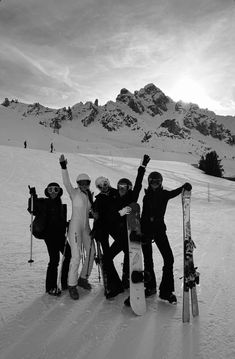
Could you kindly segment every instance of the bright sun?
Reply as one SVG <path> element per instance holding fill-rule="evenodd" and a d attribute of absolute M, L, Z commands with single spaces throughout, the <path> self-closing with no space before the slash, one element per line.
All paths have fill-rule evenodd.
<path fill-rule="evenodd" d="M 191 102 L 196 103 L 199 105 L 203 106 L 207 97 L 205 93 L 205 91 L 202 86 L 201 86 L 195 81 L 191 79 L 187 78 L 181 78 L 173 87 L 171 91 L 171 95 L 177 102 L 177 100 L 181 100 L 187 102 Z"/>

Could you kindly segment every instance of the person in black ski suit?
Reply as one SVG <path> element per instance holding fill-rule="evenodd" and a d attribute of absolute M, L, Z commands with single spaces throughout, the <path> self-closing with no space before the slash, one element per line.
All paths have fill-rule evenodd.
<path fill-rule="evenodd" d="M 158 172 L 151 172 L 148 177 L 148 187 L 145 191 L 145 195 L 143 198 L 143 205 L 141 217 L 141 228 L 143 239 L 142 249 L 144 258 L 144 266 L 145 270 L 150 276 L 150 280 L 145 285 L 145 293 L 147 297 L 156 293 L 156 280 L 152 255 L 152 239 L 155 242 L 163 258 L 163 263 L 164 261 L 162 279 L 159 288 L 159 297 L 172 303 L 177 301 L 175 294 L 173 294 L 174 290 L 174 286 L 173 267 L 174 259 L 171 247 L 170 246 L 166 232 L 166 225 L 164 221 L 164 217 L 166 210 L 168 201 L 181 193 L 183 189 L 189 190 L 193 189 L 190 183 L 186 183 L 182 186 L 171 191 L 163 189 L 162 185 L 163 179 L 162 175 Z"/>
<path fill-rule="evenodd" d="M 127 206 L 133 202 L 137 202 L 142 185 L 142 181 L 145 173 L 145 169 L 150 159 L 149 155 L 144 155 L 141 165 L 139 167 L 133 190 L 131 181 L 129 179 L 125 178 L 120 179 L 117 184 L 117 190 L 111 187 L 108 180 L 102 177 L 97 178 L 96 183 L 97 188 L 101 191 L 96 197 L 93 208 L 94 212 L 98 213 L 98 220 L 96 224 L 99 233 L 99 237 L 102 238 L 102 233 L 105 233 L 103 243 L 101 242 L 104 253 L 104 258 L 108 264 L 122 251 L 124 252 L 124 259 L 122 279 L 123 288 L 129 288 L 129 258 L 128 243 L 126 219 L 126 214 L 130 213 L 131 208 Z M 115 240 L 110 247 L 108 243 L 108 234 Z M 110 294 L 115 294 L 115 292 Z"/>
<path fill-rule="evenodd" d="M 54 183 L 49 183 L 44 192 L 47 198 L 38 198 L 36 192 L 35 187 L 30 188 L 30 196 L 28 203 L 28 211 L 34 215 L 36 216 L 45 215 L 46 227 L 44 233 L 44 240 L 47 247 L 49 259 L 46 276 L 46 292 L 51 295 L 57 296 L 61 294 L 61 290 L 57 286 L 58 268 L 60 257 L 60 253 L 64 254 L 64 258 L 61 271 L 61 286 L 62 290 L 68 289 L 67 282 L 69 267 L 71 256 L 71 252 L 69 244 L 66 240 L 66 228 L 67 224 L 66 220 L 67 214 L 67 208 L 66 204 L 62 204 L 61 197 L 63 193 L 63 190 L 58 183 L 52 182 Z M 31 197 L 33 200 L 33 209 L 31 206 Z M 31 208 L 34 210 L 31 212 Z"/>

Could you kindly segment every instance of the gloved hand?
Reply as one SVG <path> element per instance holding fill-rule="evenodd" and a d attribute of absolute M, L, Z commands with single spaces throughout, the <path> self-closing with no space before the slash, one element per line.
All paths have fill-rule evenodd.
<path fill-rule="evenodd" d="M 62 154 L 59 159 L 60 164 L 62 169 L 66 169 L 67 167 L 67 158 L 66 160 L 63 154 Z"/>
<path fill-rule="evenodd" d="M 183 186 L 184 189 L 188 191 L 191 191 L 192 189 L 192 185 L 190 183 L 186 182 Z"/>
<path fill-rule="evenodd" d="M 31 196 L 36 196 L 36 191 L 35 187 L 30 187 L 29 185 L 29 192 Z"/>
<path fill-rule="evenodd" d="M 143 159 L 141 163 L 142 166 L 146 167 L 150 160 L 150 158 L 146 153 L 143 157 Z"/>
<path fill-rule="evenodd" d="M 131 208 L 127 206 L 118 211 L 121 217 L 125 215 L 130 213 L 131 212 Z"/>

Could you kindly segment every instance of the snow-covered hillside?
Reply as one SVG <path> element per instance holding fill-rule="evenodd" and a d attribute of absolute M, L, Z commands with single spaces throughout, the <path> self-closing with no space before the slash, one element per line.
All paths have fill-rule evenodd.
<path fill-rule="evenodd" d="M 152 136 L 153 132 L 153 126 L 160 125 L 160 118 L 153 118 L 149 115 L 139 118 L 138 122 L 139 130 L 135 130 L 126 126 L 119 127 L 117 131 L 109 131 L 101 126 L 100 122 L 95 121 L 90 126 L 84 126 L 84 120 L 93 106 L 92 103 L 80 104 L 75 105 L 73 110 L 76 115 L 73 120 L 63 121 L 59 134 L 55 133 L 50 125 L 53 118 L 63 117 L 67 110 L 61 109 L 58 114 L 56 110 L 50 110 L 38 104 L 34 106 L 12 102 L 9 107 L 0 106 L 0 144 L 11 146 L 23 147 L 23 144 L 26 139 L 29 148 L 34 149 L 41 149 L 49 151 L 52 142 L 56 151 L 61 152 L 85 153 L 90 154 L 97 153 L 112 156 L 126 156 L 133 157 L 142 156 L 143 152 L 147 152 L 153 159 L 181 161 L 193 164 L 197 164 L 201 156 L 210 150 L 215 150 L 221 159 L 225 171 L 224 175 L 234 177 L 235 171 L 235 162 L 234 145 L 229 145 L 226 142 L 210 136 L 205 136 L 197 130 L 192 128 L 190 137 L 183 137 L 169 133 L 169 129 L 183 134 L 187 134 L 186 127 L 178 127 L 174 120 L 168 120 L 169 115 L 175 117 L 176 113 L 172 110 L 168 113 L 159 115 L 168 128 L 162 126 L 160 132 L 164 132 L 163 136 Z M 104 114 L 109 120 L 110 127 L 116 121 L 121 124 L 123 114 L 126 113 L 128 117 L 133 115 L 133 110 L 124 103 L 120 102 L 114 103 L 108 103 L 105 109 L 99 110 L 98 118 Z M 193 116 L 204 116 L 206 111 L 195 108 L 195 112 L 192 106 L 190 113 L 193 111 Z M 189 126 L 194 126 L 196 119 L 192 120 L 187 119 Z M 230 118 L 228 123 L 232 129 L 234 119 Z M 207 131 L 206 121 L 202 127 L 203 131 Z M 182 114 L 178 113 L 178 121 L 182 121 Z M 117 108 L 119 112 L 120 117 L 116 117 Z M 142 142 L 144 137 L 149 140 Z"/>
<path fill-rule="evenodd" d="M 50 153 L 44 150 L 30 149 L 0 145 L 1 178 L 0 217 L 1 234 L 0 239 L 0 307 L 1 313 L 0 338 L 0 351 L 1 359 L 108 359 L 112 358 L 147 359 L 222 359 L 235 357 L 235 317 L 234 306 L 235 284 L 234 280 L 235 272 L 234 262 L 235 250 L 234 234 L 235 198 L 235 183 L 227 180 L 207 176 L 191 165 L 181 162 L 151 160 L 147 169 L 147 174 L 153 170 L 159 170 L 163 175 L 166 188 L 174 188 L 188 180 L 193 185 L 191 214 L 192 220 L 192 234 L 197 247 L 195 251 L 195 261 L 201 274 L 198 289 L 200 316 L 187 325 L 181 322 L 182 302 L 182 213 L 180 196 L 169 202 L 166 218 L 169 239 L 175 256 L 174 275 L 178 304 L 174 306 L 164 303 L 154 296 L 147 299 L 147 313 L 142 317 L 136 317 L 129 308 L 122 306 L 128 292 L 121 294 L 112 301 L 104 299 L 102 286 L 99 282 L 97 266 L 93 268 L 91 279 L 93 288 L 90 294 L 81 290 L 81 297 L 79 301 L 72 301 L 66 292 L 59 298 L 52 298 L 44 293 L 45 272 L 48 260 L 45 244 L 39 240 L 33 240 L 33 264 L 29 265 L 30 234 L 29 230 L 30 216 L 27 212 L 28 185 L 35 186 L 39 195 L 43 195 L 44 188 L 52 179 L 62 184 L 60 167 L 58 161 L 60 153 Z M 119 178 L 124 176 L 134 180 L 139 162 L 139 156 L 130 158 L 126 156 L 115 157 L 111 155 L 105 156 L 101 154 L 86 155 L 78 153 L 64 153 L 68 159 L 68 168 L 73 182 L 79 172 L 88 172 L 92 180 L 91 188 L 96 192 L 94 181 L 97 176 L 106 174 L 114 187 Z M 154 246 L 155 270 L 159 284 L 161 275 L 162 259 Z M 121 274 L 122 253 L 114 261 Z M 64 201 L 71 211 L 70 200 L 64 190 Z M 45 146 L 47 138 L 42 137 L 41 140 Z M 142 203 L 143 190 L 139 201 Z M 69 144 L 65 140 L 64 147 Z"/>

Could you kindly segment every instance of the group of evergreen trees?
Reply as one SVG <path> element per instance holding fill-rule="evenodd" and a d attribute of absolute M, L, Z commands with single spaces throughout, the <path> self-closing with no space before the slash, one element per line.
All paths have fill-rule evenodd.
<path fill-rule="evenodd" d="M 223 167 L 220 162 L 221 162 L 215 150 L 210 152 L 208 152 L 205 156 L 201 156 L 201 158 L 199 162 L 199 169 L 200 169 L 206 173 L 206 174 L 218 177 L 222 177 L 222 175 L 224 171 Z"/>

